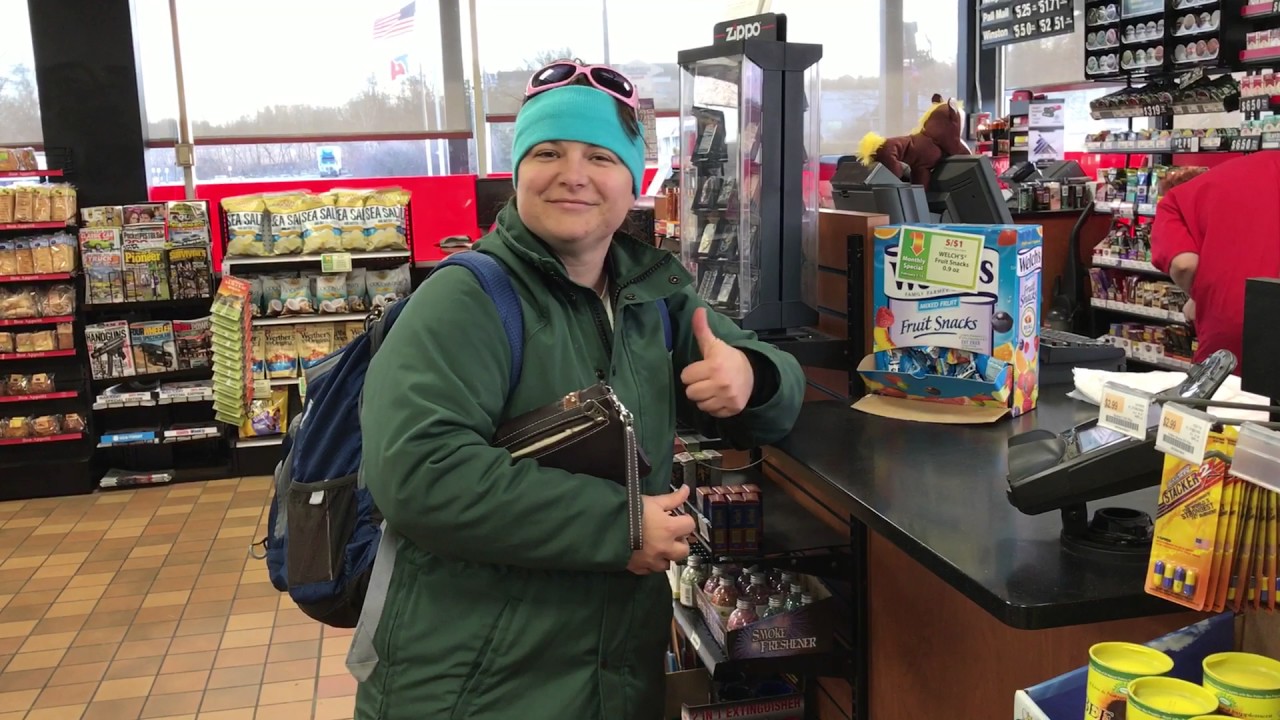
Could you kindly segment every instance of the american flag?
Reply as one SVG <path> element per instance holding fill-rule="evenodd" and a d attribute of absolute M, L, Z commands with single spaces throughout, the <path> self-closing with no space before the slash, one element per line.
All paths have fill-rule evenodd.
<path fill-rule="evenodd" d="M 415 9 L 415 2 L 410 2 L 397 12 L 377 19 L 373 27 L 373 35 L 374 39 L 386 38 L 409 33 L 413 28 Z"/>

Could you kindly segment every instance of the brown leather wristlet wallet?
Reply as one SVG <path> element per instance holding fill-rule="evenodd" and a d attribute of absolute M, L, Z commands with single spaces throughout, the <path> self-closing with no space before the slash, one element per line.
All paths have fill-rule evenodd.
<path fill-rule="evenodd" d="M 532 458 L 541 465 L 613 481 L 625 486 L 627 495 L 630 547 L 633 551 L 642 548 L 642 509 L 639 480 L 652 469 L 636 440 L 632 416 L 607 384 L 599 383 L 584 389 L 570 393 L 559 400 L 521 415 L 506 422 L 498 430 L 493 444 L 509 451 L 514 459 Z"/>

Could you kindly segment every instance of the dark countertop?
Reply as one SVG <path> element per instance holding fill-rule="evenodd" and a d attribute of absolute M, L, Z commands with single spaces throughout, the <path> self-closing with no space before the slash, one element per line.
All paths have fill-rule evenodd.
<path fill-rule="evenodd" d="M 1060 544 L 1061 516 L 1057 511 L 1028 517 L 1009 504 L 1006 495 L 1006 439 L 1011 435 L 1039 427 L 1059 431 L 1097 415 L 1096 407 L 1066 397 L 1069 386 L 1042 387 L 1038 409 L 1028 415 L 984 426 L 930 425 L 882 418 L 857 411 L 840 402 L 806 403 L 793 433 L 775 446 L 854 500 L 854 517 L 894 544 L 1006 625 L 1020 629 L 1040 629 L 1177 612 L 1179 607 L 1143 592 L 1145 561 L 1111 561 L 1074 554 Z M 1157 487 L 1090 504 L 1090 513 L 1102 506 L 1132 507 L 1153 514 Z"/>

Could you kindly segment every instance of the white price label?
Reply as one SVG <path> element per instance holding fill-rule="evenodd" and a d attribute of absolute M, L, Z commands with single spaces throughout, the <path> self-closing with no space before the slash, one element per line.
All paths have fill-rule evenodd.
<path fill-rule="evenodd" d="M 321 255 L 322 272 L 327 273 L 350 272 L 352 269 L 352 258 L 350 253 L 326 253 Z"/>
<path fill-rule="evenodd" d="M 1157 450 L 1189 462 L 1198 464 L 1203 461 L 1213 421 L 1211 417 L 1203 413 L 1175 404 L 1165 404 L 1162 409 L 1156 442 Z"/>
<path fill-rule="evenodd" d="M 690 633 L 688 637 L 690 644 L 696 652 L 702 649 L 702 643 L 700 637 L 695 633 Z"/>
<path fill-rule="evenodd" d="M 1103 386 L 1099 410 L 1098 425 L 1137 439 L 1145 439 L 1148 427 L 1151 403 L 1150 396 L 1144 392 L 1109 382 Z"/>

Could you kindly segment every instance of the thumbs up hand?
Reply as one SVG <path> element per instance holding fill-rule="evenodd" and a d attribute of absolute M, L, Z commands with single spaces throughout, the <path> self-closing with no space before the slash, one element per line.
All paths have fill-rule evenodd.
<path fill-rule="evenodd" d="M 754 373 L 750 362 L 745 353 L 729 345 L 715 336 L 709 325 L 706 308 L 697 308 L 693 314 L 692 331 L 703 359 L 686 366 L 680 377 L 686 388 L 686 396 L 702 411 L 716 418 L 727 418 L 737 415 L 746 408 L 754 387 Z"/>

